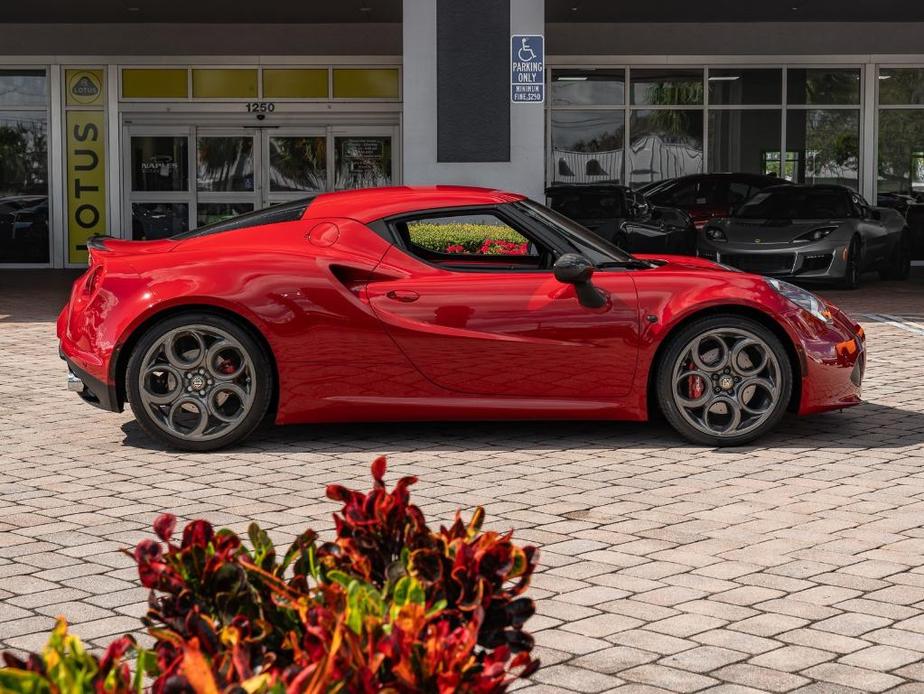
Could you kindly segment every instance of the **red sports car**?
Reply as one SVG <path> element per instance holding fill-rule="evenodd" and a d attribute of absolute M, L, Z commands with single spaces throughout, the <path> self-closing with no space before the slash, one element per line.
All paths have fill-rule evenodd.
<path fill-rule="evenodd" d="M 582 419 L 645 421 L 658 409 L 685 438 L 712 446 L 750 442 L 776 425 L 787 409 L 806 414 L 858 404 L 865 359 L 864 330 L 835 307 L 795 286 L 690 257 L 631 256 L 563 216 L 518 194 L 464 187 L 397 187 L 322 194 L 152 242 L 93 238 L 88 271 L 78 279 L 57 324 L 61 353 L 70 368 L 69 387 L 91 404 L 119 412 L 127 400 L 143 430 L 172 447 L 208 451 L 240 441 L 270 414 L 277 423 L 407 420 Z"/>

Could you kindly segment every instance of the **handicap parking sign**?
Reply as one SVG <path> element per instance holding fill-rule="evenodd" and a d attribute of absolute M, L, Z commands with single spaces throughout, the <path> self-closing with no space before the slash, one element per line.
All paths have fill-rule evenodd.
<path fill-rule="evenodd" d="M 511 91 L 511 101 L 515 103 L 544 103 L 545 89 L 544 40 L 543 35 L 512 35 L 511 40 L 511 62 L 512 68 Z"/>

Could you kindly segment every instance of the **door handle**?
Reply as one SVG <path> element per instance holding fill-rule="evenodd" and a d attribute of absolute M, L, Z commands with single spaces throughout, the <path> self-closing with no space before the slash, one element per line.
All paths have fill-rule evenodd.
<path fill-rule="evenodd" d="M 389 299 L 405 303 L 410 303 L 419 299 L 419 294 L 416 292 L 408 290 L 390 290 L 386 295 Z"/>

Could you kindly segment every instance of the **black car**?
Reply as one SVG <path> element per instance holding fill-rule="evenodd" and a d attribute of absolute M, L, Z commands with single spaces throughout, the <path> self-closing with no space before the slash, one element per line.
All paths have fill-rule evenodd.
<path fill-rule="evenodd" d="M 782 179 L 773 176 L 743 173 L 711 173 L 690 175 L 666 181 L 647 189 L 646 195 L 652 204 L 678 208 L 689 214 L 696 228 L 701 228 L 710 220 L 728 216 L 734 207 L 769 186 L 785 183 Z"/>
<path fill-rule="evenodd" d="M 572 219 L 629 252 L 652 253 L 690 254 L 695 252 L 695 229 L 688 215 L 677 209 L 652 205 L 646 197 L 626 186 L 614 183 L 610 184 L 560 184 L 552 186 L 545 191 L 551 208 Z"/>

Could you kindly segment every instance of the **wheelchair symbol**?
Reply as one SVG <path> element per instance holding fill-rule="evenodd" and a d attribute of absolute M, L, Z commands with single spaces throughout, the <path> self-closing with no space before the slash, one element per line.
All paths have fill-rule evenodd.
<path fill-rule="evenodd" d="M 521 46 L 518 51 L 518 57 L 521 62 L 530 62 L 538 57 L 537 55 L 528 44 L 528 38 L 521 38 Z"/>

